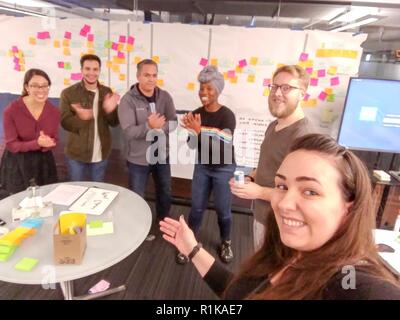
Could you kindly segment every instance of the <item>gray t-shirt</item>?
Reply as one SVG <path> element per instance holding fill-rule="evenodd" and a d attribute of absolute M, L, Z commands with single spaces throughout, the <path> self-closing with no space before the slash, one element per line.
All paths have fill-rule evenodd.
<path fill-rule="evenodd" d="M 272 188 L 275 186 L 274 181 L 275 175 L 284 158 L 288 153 L 291 144 L 296 138 L 312 132 L 311 126 L 306 117 L 294 123 L 293 124 L 278 131 L 275 131 L 277 120 L 273 121 L 268 127 L 265 134 L 265 137 L 261 145 L 258 165 L 255 178 L 255 182 L 259 185 Z M 270 202 L 259 199 L 254 200 L 254 211 L 253 209 L 254 218 L 259 222 L 266 225 L 267 215 L 272 212 L 272 208 Z"/>

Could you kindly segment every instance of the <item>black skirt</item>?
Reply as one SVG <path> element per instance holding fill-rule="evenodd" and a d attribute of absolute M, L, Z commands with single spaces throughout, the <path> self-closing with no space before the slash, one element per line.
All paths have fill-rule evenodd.
<path fill-rule="evenodd" d="M 5 148 L 1 163 L 0 172 L 0 198 L 25 190 L 33 183 L 39 186 L 58 182 L 56 166 L 52 151 L 48 151 L 44 152 L 40 151 L 35 151 L 12 153 Z"/>

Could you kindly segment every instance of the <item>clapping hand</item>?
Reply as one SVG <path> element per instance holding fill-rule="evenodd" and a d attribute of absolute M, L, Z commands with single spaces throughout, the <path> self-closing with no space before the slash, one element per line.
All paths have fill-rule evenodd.
<path fill-rule="evenodd" d="M 40 134 L 37 140 L 38 143 L 40 147 L 46 148 L 50 148 L 56 146 L 55 140 L 49 136 L 43 133 L 45 132 L 41 131 L 40 130 Z"/>
<path fill-rule="evenodd" d="M 192 112 L 188 112 L 190 113 L 185 114 L 182 119 L 182 124 L 181 124 L 184 128 L 193 130 L 196 134 L 200 134 L 201 130 L 201 115 L 199 114 L 194 114 L 194 116 Z"/>
<path fill-rule="evenodd" d="M 93 119 L 93 110 L 91 109 L 84 109 L 80 103 L 74 103 L 76 104 L 71 104 L 72 109 L 73 109 L 79 118 L 80 119 L 85 121 Z"/>
<path fill-rule="evenodd" d="M 103 109 L 106 114 L 108 114 L 114 111 L 116 108 L 120 99 L 120 96 L 116 93 L 108 93 L 104 98 L 103 105 Z"/>
<path fill-rule="evenodd" d="M 158 113 L 151 113 L 149 117 L 148 118 L 148 124 L 151 129 L 161 129 L 164 125 L 166 121 L 166 120 L 165 116 Z"/>

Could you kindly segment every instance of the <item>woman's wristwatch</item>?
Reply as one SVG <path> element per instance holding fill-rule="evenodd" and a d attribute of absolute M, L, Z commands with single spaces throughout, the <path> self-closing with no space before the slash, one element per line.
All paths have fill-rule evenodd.
<path fill-rule="evenodd" d="M 199 251 L 202 247 L 202 245 L 199 241 L 197 244 L 192 250 L 189 254 L 188 256 L 189 260 L 192 260 L 194 257 Z"/>

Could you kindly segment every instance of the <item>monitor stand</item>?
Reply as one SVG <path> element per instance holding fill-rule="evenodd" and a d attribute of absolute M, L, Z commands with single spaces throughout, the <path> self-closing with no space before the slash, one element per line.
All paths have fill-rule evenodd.
<path fill-rule="evenodd" d="M 400 182 L 400 171 L 397 171 L 391 170 L 390 169 L 389 174 L 398 181 Z"/>

